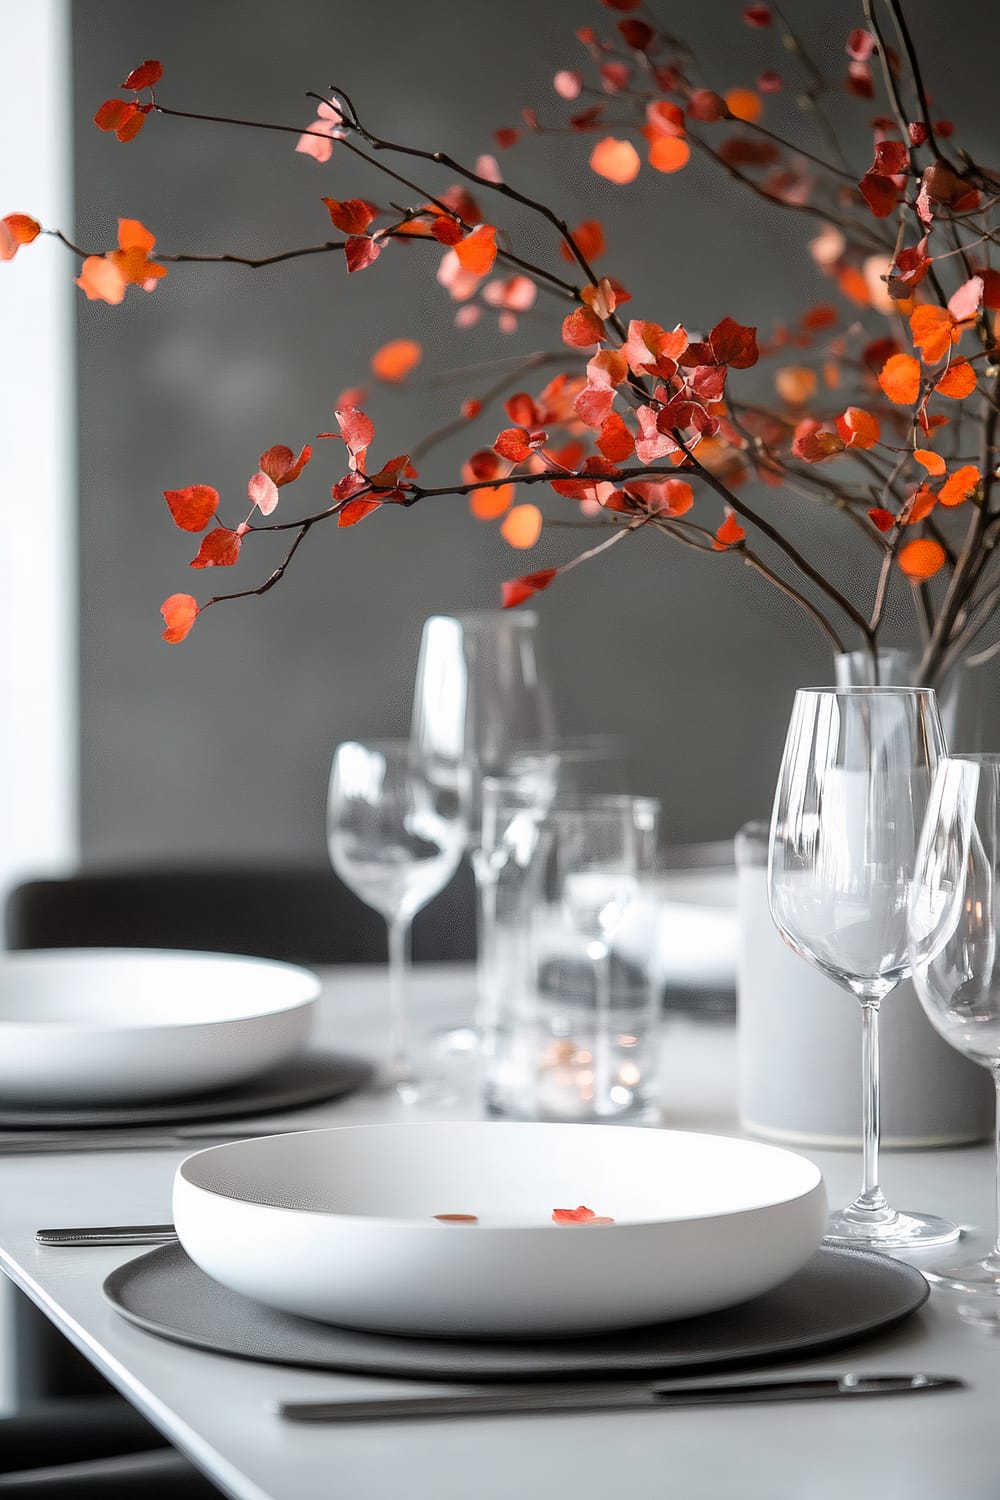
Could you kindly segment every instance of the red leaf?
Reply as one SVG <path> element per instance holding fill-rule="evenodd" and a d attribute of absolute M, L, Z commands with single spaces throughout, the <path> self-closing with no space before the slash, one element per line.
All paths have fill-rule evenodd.
<path fill-rule="evenodd" d="M 118 98 L 112 98 L 105 101 L 99 108 L 93 118 L 93 122 L 103 131 L 117 131 L 121 124 L 136 112 L 137 107 L 134 101 L 128 101 Z"/>
<path fill-rule="evenodd" d="M 515 425 L 529 429 L 538 425 L 542 419 L 537 407 L 532 397 L 524 392 L 518 392 L 507 399 L 504 406 L 507 415 Z"/>
<path fill-rule="evenodd" d="M 743 16 L 747 25 L 758 28 L 770 26 L 772 19 L 772 14 L 769 7 L 763 4 L 752 4 L 744 8 Z"/>
<path fill-rule="evenodd" d="M 882 140 L 876 144 L 872 171 L 891 176 L 906 173 L 909 169 L 909 151 L 902 141 Z"/>
<path fill-rule="evenodd" d="M 795 427 L 793 443 L 793 453 L 808 463 L 818 463 L 843 451 L 846 445 L 842 437 L 824 430 L 819 422 L 814 419 L 805 419 Z"/>
<path fill-rule="evenodd" d="M 352 469 L 363 468 L 367 450 L 374 437 L 374 426 L 370 418 L 362 411 L 352 408 L 336 410 L 335 416 L 343 439 L 351 456 L 350 466 Z"/>
<path fill-rule="evenodd" d="M 239 558 L 243 538 L 239 532 L 222 527 L 217 527 L 206 535 L 202 541 L 197 555 L 190 564 L 191 567 L 202 568 L 217 566 L 233 566 Z"/>
<path fill-rule="evenodd" d="M 668 331 L 655 322 L 631 320 L 628 325 L 627 341 L 622 349 L 629 366 L 637 374 L 650 373 L 669 379 L 675 372 L 677 360 L 682 356 L 688 345 L 688 334 L 681 328 Z"/>
<path fill-rule="evenodd" d="M 558 570 L 554 568 L 546 568 L 513 580 L 502 582 L 502 608 L 511 608 L 521 603 L 546 588 L 556 575 Z"/>
<path fill-rule="evenodd" d="M 176 525 L 181 529 L 192 532 L 202 531 L 217 510 L 220 500 L 219 492 L 208 485 L 193 485 L 181 490 L 163 492 Z"/>
<path fill-rule="evenodd" d="M 899 200 L 899 192 L 891 177 L 869 170 L 858 184 L 860 190 L 872 212 L 878 218 L 889 217 L 895 210 Z"/>
<path fill-rule="evenodd" d="M 455 219 L 442 215 L 432 221 L 430 227 L 433 237 L 447 246 L 457 245 L 463 238 L 464 231 Z"/>
<path fill-rule="evenodd" d="M 336 228 L 347 235 L 356 236 L 362 235 L 376 216 L 372 206 L 362 199 L 339 200 L 324 197 L 321 201 L 327 206 L 332 222 Z"/>
<path fill-rule="evenodd" d="M 284 445 L 275 445 L 260 456 L 259 467 L 279 488 L 296 480 L 312 456 L 312 447 L 306 444 L 294 460 L 292 450 Z"/>
<path fill-rule="evenodd" d="M 373 490 L 395 491 L 402 478 L 417 478 L 417 472 L 410 462 L 409 455 L 404 454 L 392 458 L 376 473 L 368 476 L 368 482 Z"/>
<path fill-rule="evenodd" d="M 708 339 L 716 362 L 738 369 L 749 368 L 759 360 L 759 352 L 756 340 L 756 328 L 739 324 L 727 316 L 712 329 Z"/>
<path fill-rule="evenodd" d="M 347 239 L 345 247 L 345 255 L 348 273 L 352 273 L 368 267 L 376 260 L 381 253 L 382 247 L 379 241 L 369 236 L 353 236 Z"/>
<path fill-rule="evenodd" d="M 338 527 L 344 527 L 355 525 L 381 506 L 382 501 L 369 498 L 359 498 L 348 501 L 338 515 Z"/>
<path fill-rule="evenodd" d="M 645 22 L 638 19 L 628 19 L 618 23 L 619 30 L 627 45 L 635 50 L 642 52 L 646 52 L 657 35 L 652 28 Z"/>
<path fill-rule="evenodd" d="M 880 507 L 876 507 L 868 511 L 868 516 L 872 522 L 879 531 L 884 533 L 892 529 L 895 524 L 895 518 L 886 510 Z"/>
<path fill-rule="evenodd" d="M 159 608 L 166 627 L 161 638 L 169 643 L 178 643 L 184 640 L 190 631 L 199 612 L 199 608 L 193 597 L 188 594 L 177 593 L 168 597 Z"/>
<path fill-rule="evenodd" d="M 606 334 L 603 322 L 592 310 L 586 307 L 580 307 L 566 317 L 562 325 L 562 341 L 572 347 L 586 348 L 604 339 Z"/>
<path fill-rule="evenodd" d="M 687 113 L 694 119 L 712 123 L 729 117 L 729 110 L 723 97 L 711 89 L 697 89 L 690 96 L 687 106 Z"/>
<path fill-rule="evenodd" d="M 331 497 L 337 502 L 349 499 L 360 489 L 366 488 L 368 481 L 366 477 L 355 470 L 346 475 L 331 488 Z"/>
<path fill-rule="evenodd" d="M 121 87 L 136 91 L 152 87 L 161 79 L 163 72 L 162 66 L 158 60 L 147 60 L 131 71 Z"/>
<path fill-rule="evenodd" d="M 582 1204 L 575 1209 L 554 1209 L 552 1213 L 552 1220 L 556 1223 L 583 1223 L 595 1219 L 595 1212 Z"/>

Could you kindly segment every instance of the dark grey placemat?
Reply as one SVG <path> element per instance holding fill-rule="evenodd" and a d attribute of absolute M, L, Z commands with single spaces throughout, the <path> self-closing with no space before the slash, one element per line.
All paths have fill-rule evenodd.
<path fill-rule="evenodd" d="M 336 1053 L 305 1052 L 267 1073 L 222 1091 L 131 1106 L 61 1108 L 0 1105 L 0 1129 L 94 1128 L 192 1122 L 263 1113 L 336 1098 L 369 1083 L 374 1069 L 361 1059 Z"/>
<path fill-rule="evenodd" d="M 314 1322 L 276 1311 L 221 1286 L 196 1267 L 180 1246 L 166 1246 L 134 1259 L 107 1276 L 103 1293 L 119 1313 L 148 1332 L 209 1351 L 268 1362 L 365 1374 L 466 1381 L 708 1368 L 787 1357 L 851 1342 L 900 1321 L 925 1303 L 930 1290 L 922 1274 L 907 1265 L 863 1251 L 820 1249 L 802 1271 L 774 1291 L 734 1308 L 696 1318 L 584 1338 L 521 1342 L 436 1340 L 370 1334 Z"/>

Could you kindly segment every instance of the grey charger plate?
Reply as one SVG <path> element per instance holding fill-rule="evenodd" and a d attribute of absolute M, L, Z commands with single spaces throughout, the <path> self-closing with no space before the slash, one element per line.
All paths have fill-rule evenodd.
<path fill-rule="evenodd" d="M 706 1369 L 790 1357 L 847 1344 L 894 1325 L 921 1307 L 929 1295 L 929 1284 L 915 1268 L 879 1255 L 857 1250 L 820 1249 L 801 1271 L 775 1290 L 739 1306 L 700 1317 L 593 1336 L 518 1342 L 437 1340 L 367 1333 L 315 1322 L 276 1311 L 223 1287 L 201 1271 L 178 1245 L 170 1245 L 137 1257 L 111 1273 L 102 1285 L 106 1299 L 128 1321 L 153 1334 L 211 1352 L 272 1363 L 373 1375 L 465 1381 Z"/>
<path fill-rule="evenodd" d="M 333 1099 L 360 1088 L 370 1081 L 374 1070 L 363 1060 L 337 1053 L 305 1052 L 263 1075 L 221 1091 L 128 1106 L 54 1108 L 0 1101 L 0 1129 L 94 1128 L 196 1122 L 282 1110 L 301 1105 Z"/>

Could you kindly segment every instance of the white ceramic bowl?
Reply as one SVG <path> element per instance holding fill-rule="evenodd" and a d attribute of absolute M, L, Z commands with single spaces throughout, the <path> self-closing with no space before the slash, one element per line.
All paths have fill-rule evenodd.
<path fill-rule="evenodd" d="M 102 1104 L 148 1101 L 220 1089 L 271 1069 L 301 1048 L 307 1036 L 320 986 L 315 974 L 296 966 L 246 957 L 173 951 L 70 949 L 0 953 L 0 1099 L 43 1105 Z"/>
<path fill-rule="evenodd" d="M 825 1192 L 819 1169 L 800 1155 L 750 1141 L 632 1127 L 504 1122 L 410 1122 L 306 1132 L 221 1145 L 188 1157 L 174 1176 L 173 1217 L 181 1242 L 192 1259 L 214 1279 L 265 1304 L 313 1319 L 385 1333 L 442 1336 L 555 1336 L 634 1326 L 706 1312 L 744 1301 L 784 1281 L 812 1255 L 825 1228 Z M 552 1223 L 552 1210 L 583 1205 L 616 1221 L 607 1225 Z M 477 1223 L 439 1223 L 439 1214 L 477 1214 Z"/>

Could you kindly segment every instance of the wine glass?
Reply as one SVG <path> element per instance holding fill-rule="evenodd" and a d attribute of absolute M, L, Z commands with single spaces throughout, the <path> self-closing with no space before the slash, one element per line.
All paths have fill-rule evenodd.
<path fill-rule="evenodd" d="M 859 999 L 862 1019 L 863 1190 L 849 1206 L 831 1216 L 826 1239 L 830 1244 L 881 1249 L 934 1246 L 958 1238 L 958 1227 L 943 1218 L 894 1210 L 887 1201 L 878 1180 L 879 1116 L 878 1020 L 880 1003 L 910 972 L 905 910 L 933 774 L 945 747 L 932 689 L 859 687 L 806 689 L 796 693 L 780 771 L 771 824 L 768 877 L 770 912 L 781 934 L 796 952 Z"/>
<path fill-rule="evenodd" d="M 545 811 L 556 788 L 555 717 L 536 639 L 538 616 L 530 611 L 489 611 L 452 616 L 431 616 L 423 625 L 414 690 L 410 740 L 432 779 L 461 783 L 469 855 L 477 890 L 479 975 L 477 1011 L 490 1008 L 490 937 L 495 921 L 497 845 L 491 837 L 483 840 L 483 778 L 500 777 L 516 783 L 521 796 Z M 482 1016 L 473 1028 L 452 1029 L 445 1042 L 452 1051 L 472 1051 L 478 1045 Z"/>
<path fill-rule="evenodd" d="M 594 1111 L 596 1115 L 617 1113 L 614 1098 L 614 1059 L 612 1055 L 612 942 L 628 908 L 639 897 L 643 882 L 655 869 L 659 805 L 655 798 L 624 795 L 564 795 L 559 796 L 549 815 L 558 896 L 565 924 L 581 939 L 594 976 Z"/>
<path fill-rule="evenodd" d="M 415 1073 L 408 1042 L 406 987 L 410 961 L 409 944 L 413 917 L 450 881 L 459 863 L 466 839 L 457 786 L 430 779 L 408 740 L 361 743 L 350 741 L 337 746 L 332 762 L 327 809 L 328 848 L 334 871 L 362 901 L 382 915 L 387 923 L 390 1003 L 388 1050 L 385 1078 L 405 1103 L 440 1102 L 445 1090 L 434 1080 L 420 1080 Z"/>
<path fill-rule="evenodd" d="M 909 902 L 908 923 L 914 986 L 926 1015 L 947 1044 L 990 1070 L 998 1093 L 997 1161 L 997 1233 L 993 1243 L 970 1261 L 924 1271 L 929 1279 L 949 1289 L 972 1296 L 971 1316 L 1000 1324 L 1000 910 L 1000 755 L 951 755 L 940 762 L 932 788 Z"/>

